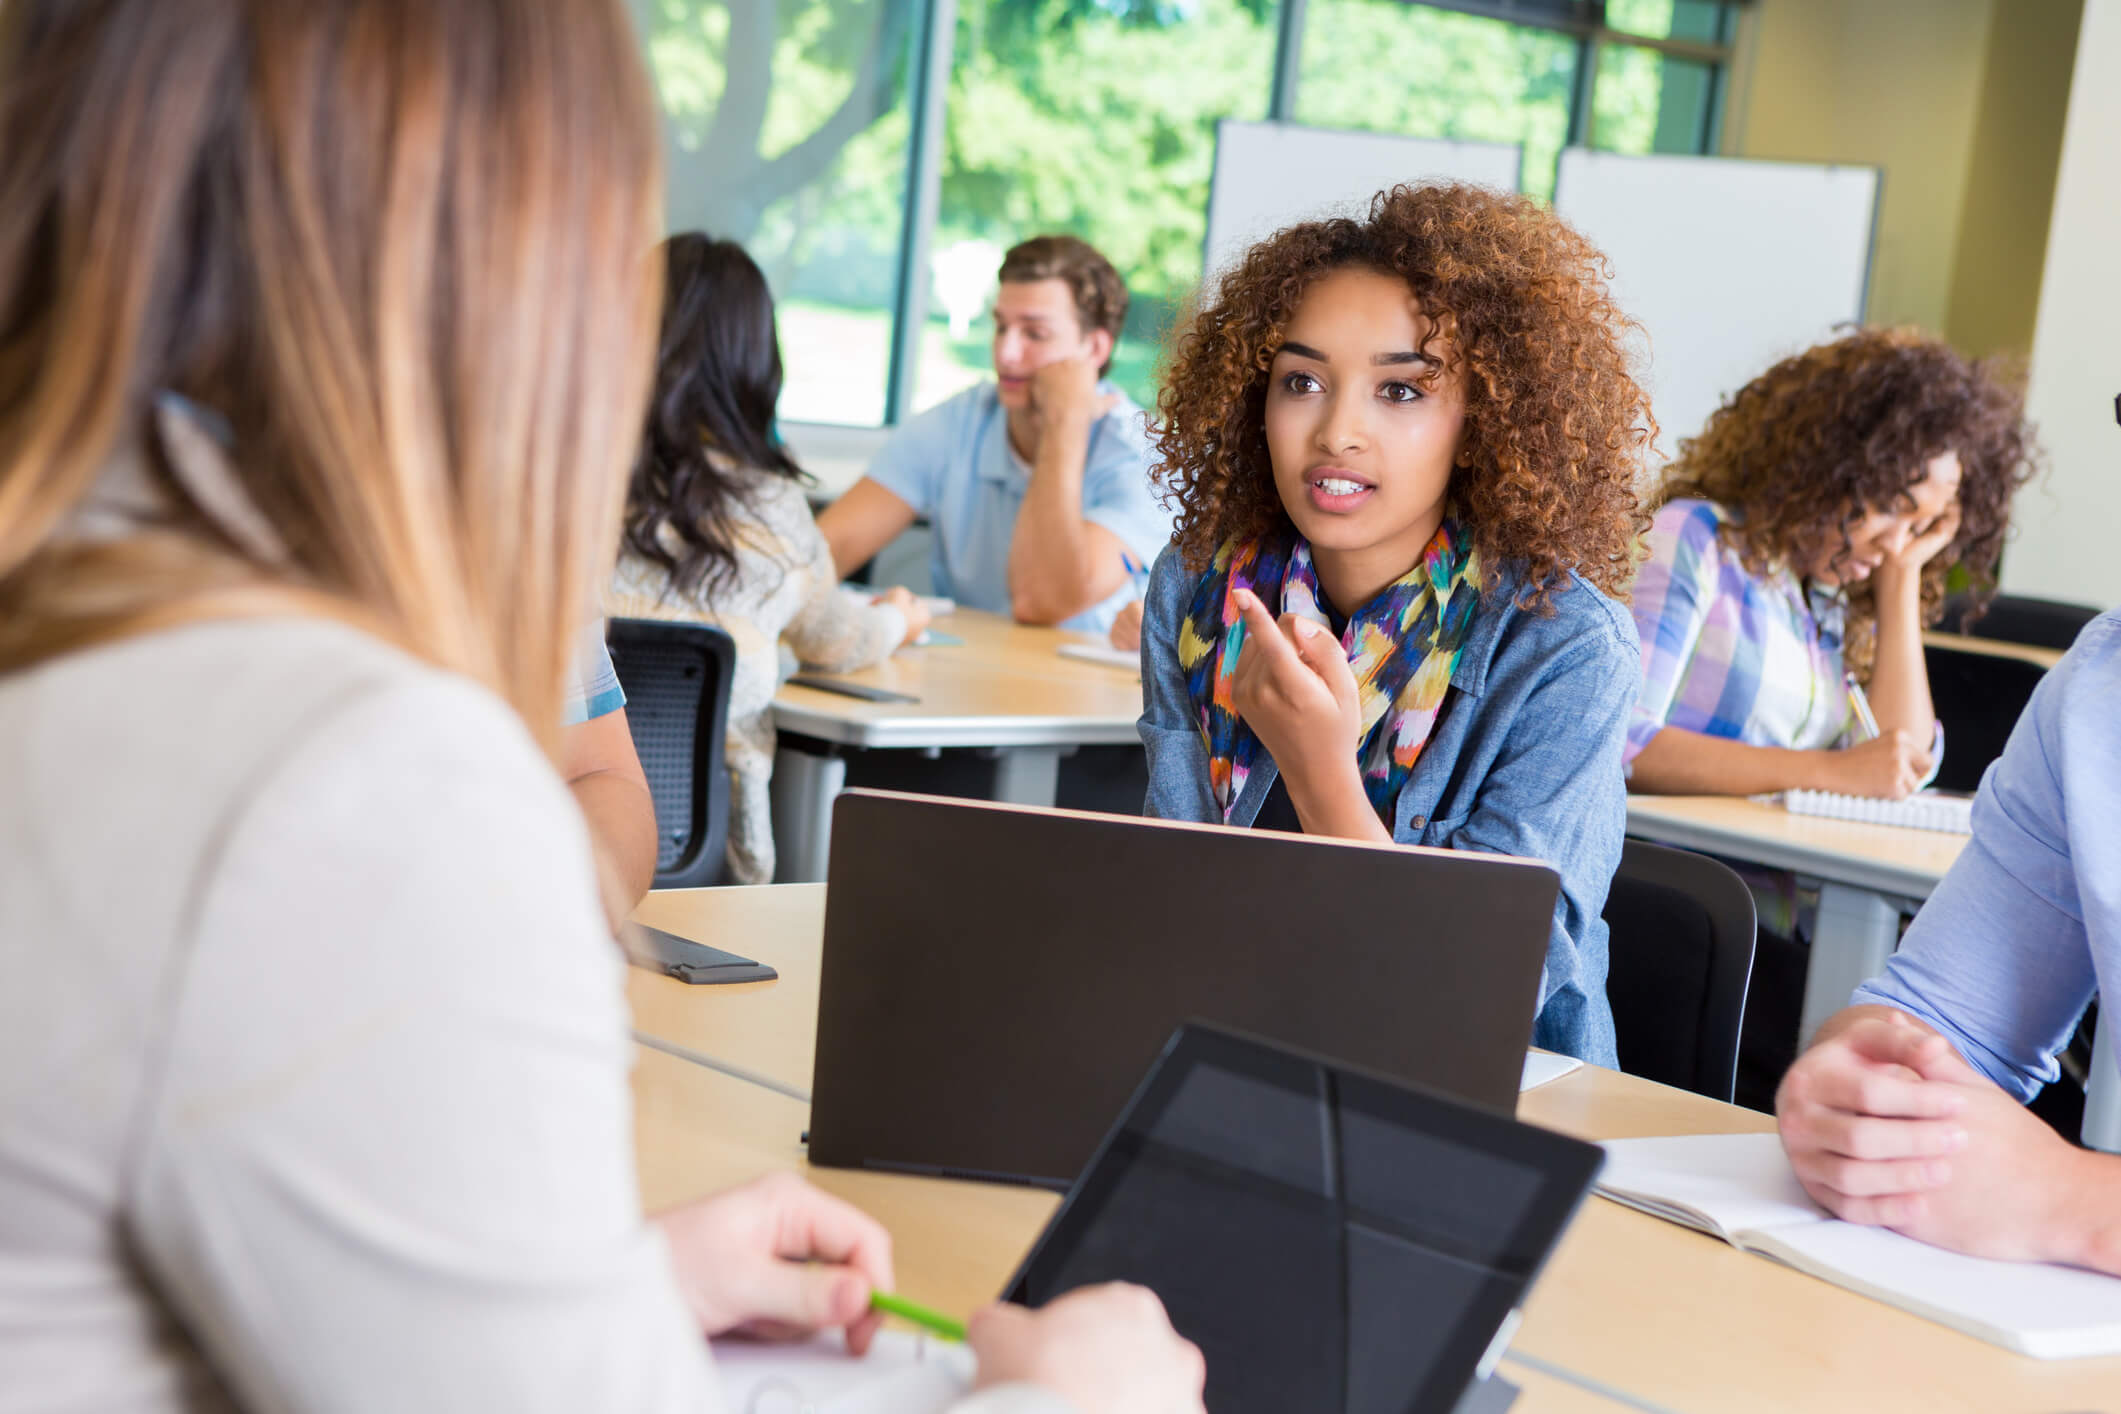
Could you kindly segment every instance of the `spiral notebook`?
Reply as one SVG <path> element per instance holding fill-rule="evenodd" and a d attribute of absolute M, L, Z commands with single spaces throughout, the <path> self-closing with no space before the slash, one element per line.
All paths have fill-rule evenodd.
<path fill-rule="evenodd" d="M 1949 833 L 1970 834 L 1971 795 L 1925 790 L 1898 801 L 1806 790 L 1794 790 L 1783 793 L 1782 802 L 1789 813 Z"/>

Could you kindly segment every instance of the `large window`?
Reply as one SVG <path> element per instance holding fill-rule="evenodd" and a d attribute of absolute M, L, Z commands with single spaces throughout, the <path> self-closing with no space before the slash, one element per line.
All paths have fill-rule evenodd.
<path fill-rule="evenodd" d="M 1574 142 L 1622 152 L 1702 152 L 1714 148 L 1734 0 L 633 0 L 668 120 L 671 226 L 742 239 L 775 288 L 788 376 L 782 419 L 870 426 L 897 420 L 986 376 L 991 329 L 985 309 L 1003 249 L 1030 234 L 1066 230 L 1096 243 L 1125 275 L 1135 301 L 1113 376 L 1139 400 L 1149 402 L 1158 337 L 1199 277 L 1216 120 L 1270 116 L 1320 126 L 1523 143 L 1525 190 L 1550 196 L 1559 150 Z"/>
<path fill-rule="evenodd" d="M 739 239 L 765 272 L 776 296 L 787 377 L 779 412 L 783 420 L 873 424 L 885 421 L 909 177 L 908 75 L 922 0 L 633 0 L 666 117 L 669 227 Z"/>
<path fill-rule="evenodd" d="M 1265 116 L 1276 50 L 1272 0 L 1196 0 L 1184 6 L 1135 6 L 1069 0 L 959 0 L 956 50 L 949 88 L 938 221 L 932 247 L 934 336 L 928 341 L 916 406 L 924 406 L 988 374 L 991 326 L 984 313 L 1004 249 L 1029 235 L 1052 231 L 1073 232 L 1098 247 L 1126 279 L 1131 297 L 1129 320 L 1111 375 L 1139 401 L 1149 402 L 1155 348 L 1175 306 L 1199 282 L 1217 119 Z"/>
<path fill-rule="evenodd" d="M 1557 31 L 1394 0 L 1308 0 L 1295 119 L 1312 126 L 1355 128 L 1411 135 L 1523 143 L 1523 189 L 1550 197 L 1558 154 L 1569 138 L 1580 53 L 1576 41 Z"/>

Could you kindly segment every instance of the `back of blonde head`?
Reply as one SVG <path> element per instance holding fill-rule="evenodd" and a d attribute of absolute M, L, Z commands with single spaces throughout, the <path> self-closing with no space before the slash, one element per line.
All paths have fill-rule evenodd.
<path fill-rule="evenodd" d="M 652 356 L 658 273 L 649 256 L 661 199 L 651 98 L 620 0 L 9 0 L 0 7 L 0 673 L 122 635 L 221 614 L 320 610 L 363 622 L 431 661 L 483 680 L 512 702 L 551 749 L 574 627 L 607 560 Z M 169 391 L 224 417 L 240 485 L 287 553 L 259 559 L 188 498 L 147 433 L 153 399 Z M 169 525 L 102 545 L 70 538 L 67 525 L 116 452 L 141 443 L 175 512 Z"/>

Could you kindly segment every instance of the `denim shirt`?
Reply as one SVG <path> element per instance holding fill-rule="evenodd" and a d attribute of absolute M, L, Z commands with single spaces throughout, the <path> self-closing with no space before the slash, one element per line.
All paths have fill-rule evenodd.
<path fill-rule="evenodd" d="M 1542 860 L 1559 871 L 1561 886 L 1548 942 L 1533 1043 L 1592 1063 L 1617 1066 L 1614 1026 L 1606 995 L 1607 933 L 1601 912 L 1622 851 L 1626 811 L 1621 749 L 1640 685 L 1639 647 L 1629 611 L 1577 575 L 1554 597 L 1551 617 L 1515 605 L 1523 574 L 1512 566 L 1480 604 L 1434 732 L 1397 797 L 1392 834 L 1397 843 L 1507 854 Z M 1145 710 L 1139 724 L 1149 766 L 1148 816 L 1222 824 L 1209 781 L 1207 754 L 1176 651 L 1177 632 L 1202 577 L 1186 570 L 1175 545 L 1160 555 L 1150 579 L 1142 638 Z M 1260 751 L 1228 820 L 1249 828 L 1279 774 L 1269 753 Z"/>

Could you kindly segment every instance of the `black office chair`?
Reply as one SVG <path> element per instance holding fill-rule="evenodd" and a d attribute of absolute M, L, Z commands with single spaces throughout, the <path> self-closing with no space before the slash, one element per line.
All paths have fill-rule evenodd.
<path fill-rule="evenodd" d="M 724 743 L 736 655 L 734 642 L 725 631 L 704 624 L 615 618 L 606 627 L 611 657 L 626 695 L 628 724 L 651 790 L 659 832 L 655 888 L 699 887 L 719 883 L 724 867 L 730 789 L 724 761 Z"/>
<path fill-rule="evenodd" d="M 1925 645 L 1924 654 L 1934 710 L 1944 729 L 1945 754 L 1935 784 L 1940 790 L 1975 791 L 1987 766 L 2001 755 L 2011 732 L 2046 671 L 2038 665 L 2017 659 Z"/>
<path fill-rule="evenodd" d="M 1746 885 L 1730 868 L 1707 856 L 1629 839 L 1603 911 L 1610 930 L 1608 994 L 1616 1025 L 1621 1070 L 1729 1103 L 1733 1098 L 1740 1036 L 1756 942 L 1755 904 Z"/>
<path fill-rule="evenodd" d="M 2078 604 L 2023 596 L 1996 595 L 1984 613 L 1968 622 L 1970 600 L 1965 594 L 1948 597 L 1939 628 L 1975 637 L 2061 650 L 2069 649 L 2082 629 L 2100 614 L 2098 609 Z"/>

